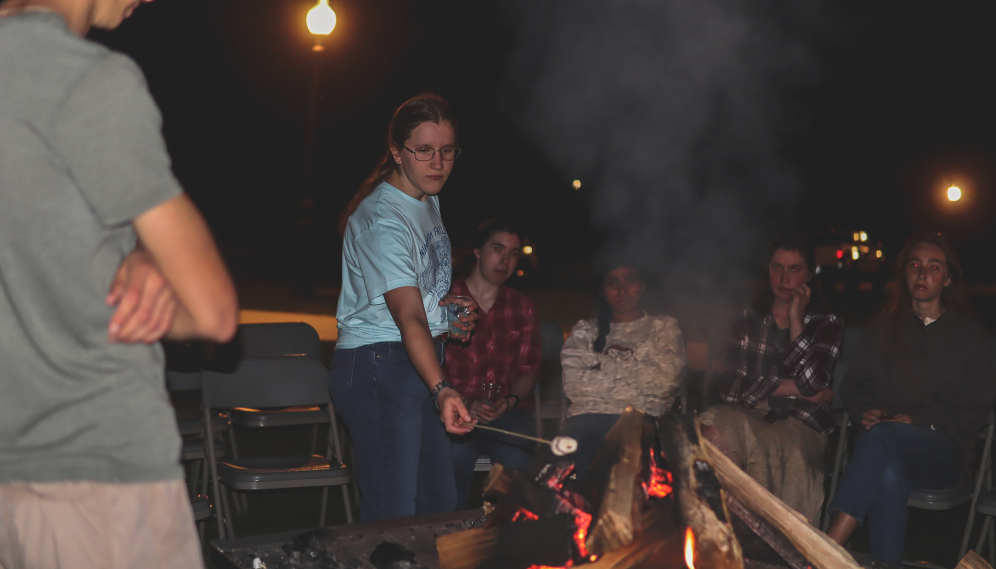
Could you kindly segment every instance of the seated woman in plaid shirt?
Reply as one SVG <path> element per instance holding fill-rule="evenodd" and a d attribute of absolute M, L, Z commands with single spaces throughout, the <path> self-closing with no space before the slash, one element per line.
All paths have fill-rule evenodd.
<path fill-rule="evenodd" d="M 533 389 L 539 370 L 541 358 L 540 325 L 534 304 L 528 297 L 504 285 L 516 268 L 521 250 L 521 240 L 518 229 L 503 220 L 493 219 L 484 222 L 475 233 L 472 251 L 477 260 L 469 274 L 455 279 L 450 294 L 475 298 L 479 306 L 476 330 L 467 343 L 448 342 L 446 346 L 444 370 L 449 380 L 461 395 L 470 413 L 479 423 L 535 437 Z M 488 431 L 474 431 L 462 436 L 450 435 L 451 448 L 457 488 L 458 509 L 466 506 L 477 456 L 482 453 L 489 454 L 493 462 L 515 470 L 526 468 L 532 459 L 534 443 Z"/>
<path fill-rule="evenodd" d="M 769 287 L 756 299 L 754 308 L 746 309 L 732 325 L 725 356 L 726 369 L 719 375 L 718 382 L 724 404 L 709 408 L 700 417 L 704 434 L 747 473 L 790 506 L 814 523 L 818 520 L 824 497 L 824 453 L 828 435 L 837 426 L 830 413 L 832 373 L 843 343 L 844 323 L 837 316 L 809 308 L 812 292 L 808 284 L 815 272 L 814 251 L 799 235 L 790 234 L 776 237 L 769 246 L 768 263 Z"/>

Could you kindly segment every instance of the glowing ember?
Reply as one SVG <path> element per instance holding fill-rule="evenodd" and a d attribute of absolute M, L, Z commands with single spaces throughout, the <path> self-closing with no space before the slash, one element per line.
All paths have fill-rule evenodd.
<path fill-rule="evenodd" d="M 512 518 L 512 522 L 518 521 L 520 518 L 524 518 L 527 520 L 538 520 L 539 518 L 538 516 L 527 510 L 519 508 L 513 516 Z"/>
<path fill-rule="evenodd" d="M 654 450 L 650 448 L 650 462 L 651 476 L 649 482 L 643 484 L 646 493 L 648 497 L 661 498 L 670 494 L 673 490 L 671 484 L 673 479 L 669 471 L 663 470 L 658 467 L 654 455 Z"/>
<path fill-rule="evenodd" d="M 591 515 L 582 511 L 575 511 L 575 521 L 577 529 L 574 536 L 575 541 L 578 547 L 578 550 L 581 557 L 587 557 L 588 553 L 585 546 L 587 531 L 592 519 Z"/>
<path fill-rule="evenodd" d="M 690 527 L 686 529 L 685 550 L 685 559 L 688 569 L 695 569 L 694 562 L 695 555 L 694 551 L 695 543 L 694 533 Z"/>

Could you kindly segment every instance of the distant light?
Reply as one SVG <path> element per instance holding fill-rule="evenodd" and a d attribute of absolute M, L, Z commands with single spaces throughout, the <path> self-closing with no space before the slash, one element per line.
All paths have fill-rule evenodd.
<path fill-rule="evenodd" d="M 334 11 L 330 8 L 328 0 L 319 0 L 318 4 L 309 11 L 306 19 L 307 27 L 312 34 L 319 35 L 329 35 L 333 30 L 336 24 L 336 17 Z"/>
<path fill-rule="evenodd" d="M 579 179 L 575 179 L 572 184 L 572 185 L 575 190 L 579 190 L 581 186 L 581 182 Z"/>
<path fill-rule="evenodd" d="M 838 269 L 842 269 L 843 268 L 843 264 L 842 262 L 838 262 L 837 267 Z"/>
<path fill-rule="evenodd" d="M 520 269 L 516 271 L 516 275 L 520 277 L 524 276 L 524 270 Z"/>
<path fill-rule="evenodd" d="M 860 241 L 865 242 L 863 241 L 867 241 L 868 237 L 867 233 L 863 231 L 861 232 L 860 233 Z"/>
<path fill-rule="evenodd" d="M 819 265 L 817 265 L 815 271 L 815 272 L 817 275 L 821 274 L 821 266 Z"/>
<path fill-rule="evenodd" d="M 838 250 L 836 254 L 836 255 L 838 259 L 842 259 L 844 254 L 843 250 Z"/>
<path fill-rule="evenodd" d="M 522 248 L 522 252 L 526 255 L 529 255 L 533 253 L 533 247 L 528 245 L 527 245 Z"/>
<path fill-rule="evenodd" d="M 854 260 L 858 260 L 860 256 L 860 253 L 858 247 L 854 246 L 856 247 L 852 247 L 851 253 L 852 255 L 852 259 Z"/>
<path fill-rule="evenodd" d="M 854 232 L 853 235 L 853 241 L 857 242 L 858 241 L 860 240 L 860 233 L 858 232 Z"/>
<path fill-rule="evenodd" d="M 883 252 L 880 250 L 876 250 L 876 258 L 880 258 L 883 256 Z"/>
<path fill-rule="evenodd" d="M 947 195 L 948 199 L 952 202 L 957 201 L 962 198 L 962 192 L 959 187 L 955 186 L 951 186 L 947 191 Z"/>
<path fill-rule="evenodd" d="M 864 245 L 862 246 L 860 246 L 859 249 L 863 254 L 869 253 L 870 250 L 868 246 Z"/>

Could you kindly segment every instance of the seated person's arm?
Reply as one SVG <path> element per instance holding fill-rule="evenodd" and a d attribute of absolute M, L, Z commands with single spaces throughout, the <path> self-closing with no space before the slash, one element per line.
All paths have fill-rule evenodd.
<path fill-rule="evenodd" d="M 588 380 L 602 376 L 600 368 L 596 368 L 600 361 L 599 354 L 593 353 L 592 344 L 597 335 L 597 328 L 591 328 L 587 322 L 583 320 L 577 323 L 562 347 L 561 353 L 562 375 L 565 394 L 569 399 L 577 400 L 586 395 L 589 390 L 594 388 Z"/>
<path fill-rule="evenodd" d="M 186 195 L 181 194 L 139 215 L 134 221 L 134 225 L 143 246 L 155 261 L 174 293 L 177 303 L 172 325 L 167 336 L 171 339 L 203 338 L 221 342 L 228 341 L 235 333 L 238 321 L 238 307 L 234 287 L 203 218 Z"/>
<path fill-rule="evenodd" d="M 749 337 L 748 316 L 745 311 L 732 323 L 728 337 L 724 360 L 725 368 L 716 378 L 723 402 L 751 406 L 770 397 L 782 381 L 774 375 L 753 375 L 747 372 L 747 351 L 757 346 Z"/>
<path fill-rule="evenodd" d="M 885 410 L 884 406 L 878 395 L 879 391 L 876 387 L 874 379 L 873 362 L 876 348 L 873 343 L 873 334 L 866 330 L 849 363 L 847 372 L 840 385 L 841 398 L 848 413 L 853 421 L 860 421 L 866 429 L 878 422 L 880 417 Z"/>
<path fill-rule="evenodd" d="M 843 345 L 844 331 L 843 322 L 836 318 L 825 321 L 815 329 L 806 331 L 795 339 L 786 353 L 786 357 L 780 366 L 787 376 L 782 379 L 779 386 L 770 396 L 794 396 L 803 398 L 815 403 L 825 404 L 832 402 L 833 393 L 830 389 L 833 380 L 832 373 Z M 811 322 L 809 328 L 816 323 Z"/>
<path fill-rule="evenodd" d="M 431 392 L 444 378 L 427 319 L 420 290 L 412 286 L 403 286 L 385 292 L 384 297 L 387 307 L 400 331 L 403 345 L 414 368 Z M 450 387 L 439 392 L 437 399 L 441 417 L 447 431 L 458 434 L 470 432 L 470 428 L 460 426 L 460 422 L 469 423 L 473 421 L 464 405 L 460 393 Z"/>
<path fill-rule="evenodd" d="M 519 403 L 529 397 L 533 393 L 535 384 L 539 377 L 539 371 L 542 358 L 542 344 L 539 319 L 534 306 L 528 304 L 523 315 L 524 326 L 519 330 L 519 351 L 516 357 L 514 371 L 515 375 L 509 393 L 492 406 L 482 407 L 478 403 L 478 417 L 487 422 L 493 421 L 502 415 L 509 409 L 517 408 Z"/>

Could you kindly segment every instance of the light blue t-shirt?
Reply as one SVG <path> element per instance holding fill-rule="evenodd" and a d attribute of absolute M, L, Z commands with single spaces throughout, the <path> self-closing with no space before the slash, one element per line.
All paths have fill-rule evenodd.
<path fill-rule="evenodd" d="M 399 287 L 416 286 L 420 289 L 429 325 L 433 336 L 447 331 L 446 312 L 437 304 L 450 289 L 452 268 L 451 245 L 441 218 L 437 196 L 430 196 L 423 203 L 384 181 L 365 199 L 350 217 L 345 230 L 342 263 L 342 286 L 337 307 L 338 333 L 337 348 L 350 349 L 379 342 L 401 341 L 401 334 L 385 303 L 383 294 Z"/>

